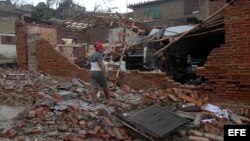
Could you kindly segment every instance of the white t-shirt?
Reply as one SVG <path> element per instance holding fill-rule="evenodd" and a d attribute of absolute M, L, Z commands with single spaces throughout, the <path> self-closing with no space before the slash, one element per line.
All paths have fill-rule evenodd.
<path fill-rule="evenodd" d="M 101 71 L 101 69 L 98 63 L 99 60 L 102 60 L 103 62 L 103 58 L 101 53 L 96 52 L 94 53 L 90 56 L 90 59 L 91 69 L 89 70 L 94 71 Z"/>

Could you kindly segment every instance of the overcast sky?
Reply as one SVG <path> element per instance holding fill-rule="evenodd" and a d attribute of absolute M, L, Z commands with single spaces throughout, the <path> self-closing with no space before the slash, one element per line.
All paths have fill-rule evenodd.
<path fill-rule="evenodd" d="M 127 1 L 129 3 L 127 4 L 132 4 L 145 1 L 149 1 L 147 0 L 114 0 L 111 2 L 109 2 L 105 3 L 111 8 L 117 7 L 117 9 L 114 9 L 113 12 L 118 12 L 122 13 L 126 12 L 127 8 L 126 10 Z M 98 5 L 102 4 L 102 9 L 107 9 L 105 5 L 105 4 L 103 4 L 103 1 L 104 0 L 73 0 L 76 4 L 78 3 L 80 5 L 86 7 L 86 10 L 89 11 L 93 11 L 95 4 Z M 44 2 L 47 0 L 26 0 L 28 4 L 33 2 L 33 6 L 34 4 L 36 7 L 37 3 L 38 3 L 42 1 Z M 128 9 L 128 13 L 129 12 L 132 10 Z M 105 0 L 107 1 L 109 0 Z"/>

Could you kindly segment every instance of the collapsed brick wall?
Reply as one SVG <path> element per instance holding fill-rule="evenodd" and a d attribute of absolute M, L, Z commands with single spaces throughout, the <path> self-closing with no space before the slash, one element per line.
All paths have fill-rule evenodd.
<path fill-rule="evenodd" d="M 31 24 L 25 23 L 26 31 L 27 36 L 29 37 L 35 34 L 39 33 L 39 38 L 40 38 L 44 39 L 48 41 L 54 46 L 57 44 L 57 32 L 56 28 L 52 27 L 48 25 L 47 27 L 47 25 Z"/>
<path fill-rule="evenodd" d="M 54 49 L 54 47 L 48 42 L 44 40 L 38 40 L 36 44 L 37 50 L 37 56 L 38 66 L 38 70 L 43 72 L 58 76 L 69 77 L 79 78 L 83 80 L 84 81 L 89 82 L 90 78 L 89 77 L 89 70 L 81 68 L 75 64 L 71 63 L 64 55 Z"/>
<path fill-rule="evenodd" d="M 50 41 L 51 44 L 55 45 L 57 42 L 56 29 L 51 27 L 47 25 L 32 24 L 26 23 L 19 21 L 17 21 L 16 24 L 15 28 L 16 32 L 16 43 L 17 61 L 19 69 L 26 70 L 30 69 L 28 67 L 28 66 L 30 54 L 29 53 L 28 48 L 31 47 L 32 42 L 34 42 L 36 41 L 38 36 L 32 36 L 37 34 L 39 34 L 39 38 L 42 38 L 47 40 Z"/>
<path fill-rule="evenodd" d="M 168 80 L 165 73 L 149 72 L 141 72 L 137 70 L 138 71 L 134 71 L 130 70 L 132 71 L 123 72 L 119 77 L 119 80 L 123 83 L 135 89 L 148 89 L 153 88 L 160 89 L 164 89 L 168 87 L 167 84 Z"/>
<path fill-rule="evenodd" d="M 82 68 L 81 68 L 75 64 L 71 63 L 64 55 L 59 52 L 55 50 L 51 44 L 44 40 L 40 40 L 36 42 L 37 50 L 38 70 L 43 72 L 59 76 L 68 77 L 76 77 L 81 79 L 84 81 L 88 82 L 90 81 L 89 74 L 89 70 Z M 132 88 L 137 89 L 147 89 L 154 88 L 158 89 L 167 88 L 171 81 L 167 79 L 166 74 L 162 73 L 145 72 L 133 71 L 129 71 L 127 72 L 121 72 L 119 79 L 120 82 L 129 86 Z M 110 80 L 114 80 L 116 72 L 117 71 L 111 71 L 109 72 Z"/>
<path fill-rule="evenodd" d="M 26 32 L 25 29 L 24 23 L 20 22 L 16 22 L 15 28 L 16 36 L 17 37 L 16 40 L 16 47 L 17 57 L 17 61 L 19 69 L 23 70 L 27 70 L 28 68 L 28 50 L 27 46 L 28 46 L 26 38 L 27 38 Z"/>
<path fill-rule="evenodd" d="M 42 72 L 65 77 L 77 77 L 89 83 L 89 70 L 83 69 L 72 63 L 62 54 L 55 50 L 55 48 L 48 42 L 44 40 L 40 40 L 36 42 L 37 53 L 36 51 L 37 59 L 37 63 L 38 71 L 44 71 Z M 126 73 L 122 72 L 120 78 L 119 76 L 119 81 L 124 84 L 126 84 L 131 87 L 135 89 L 139 89 L 160 88 L 165 88 L 168 82 L 165 73 L 153 73 L 134 71 L 126 72 Z M 16 25 L 17 41 L 17 47 L 18 65 L 20 69 L 28 70 L 28 57 L 27 50 L 28 46 L 27 41 L 27 29 L 25 23 L 20 23 Z M 116 71 L 110 71 L 110 77 L 115 77 Z M 28 27 L 31 28 L 31 26 Z"/>
<path fill-rule="evenodd" d="M 203 85 L 206 93 L 210 94 L 211 98 L 210 97 L 211 101 L 220 102 L 223 98 L 223 100 L 232 102 L 237 103 L 243 103 L 250 104 L 250 25 L 250 0 L 236 0 L 233 5 L 226 8 L 225 11 L 225 33 L 226 31 L 225 40 L 225 45 L 223 45 L 219 48 L 215 48 L 209 55 L 205 64 L 203 68 L 199 68 L 197 74 L 203 76 L 209 80 Z"/>
<path fill-rule="evenodd" d="M 38 70 L 47 73 L 64 77 L 77 77 L 89 83 L 89 70 L 80 68 L 76 65 L 71 63 L 67 58 L 57 51 L 54 48 L 50 43 L 43 40 L 39 40 L 36 44 L 37 50 L 37 58 Z M 127 72 L 121 72 L 119 80 L 122 84 L 126 84 L 132 88 L 137 89 L 142 89 L 146 90 L 152 88 L 160 89 L 165 88 L 170 88 L 175 87 L 192 90 L 197 88 L 187 88 L 167 78 L 165 73 L 142 72 L 138 71 L 129 71 Z M 28 70 L 28 64 L 27 60 L 28 56 L 27 51 L 27 31 L 26 24 L 22 23 L 19 23 L 19 26 L 16 27 L 17 31 L 17 39 L 18 43 L 17 48 L 17 55 L 19 56 L 18 61 L 20 62 L 19 67 Z M 113 80 L 117 71 L 109 72 L 112 81 Z M 28 27 L 31 28 L 31 26 Z"/>

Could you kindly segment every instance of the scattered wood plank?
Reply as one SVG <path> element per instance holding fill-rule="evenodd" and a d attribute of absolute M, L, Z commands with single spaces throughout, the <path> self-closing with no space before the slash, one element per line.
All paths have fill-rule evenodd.
<path fill-rule="evenodd" d="M 189 136 L 189 141 L 209 141 L 209 139 L 204 137 L 193 136 Z"/>
<path fill-rule="evenodd" d="M 117 69 L 116 75 L 115 84 L 118 79 L 120 72 L 121 69 L 120 68 L 122 62 L 123 56 L 124 58 L 125 51 L 127 48 L 127 46 L 128 48 L 127 43 L 123 49 L 122 56 L 120 57 L 118 71 Z"/>
<path fill-rule="evenodd" d="M 231 120 L 237 124 L 243 124 L 241 120 L 236 116 L 231 116 L 231 118 L 230 116 Z"/>
<path fill-rule="evenodd" d="M 250 119 L 246 117 L 241 116 L 237 116 L 237 118 L 244 122 L 250 123 Z"/>
<path fill-rule="evenodd" d="M 117 35 L 120 36 L 124 36 L 129 37 L 129 34 L 127 33 L 117 32 Z"/>
<path fill-rule="evenodd" d="M 205 137 L 211 140 L 216 141 L 222 141 L 225 139 L 221 136 L 215 135 L 216 134 L 205 133 L 195 130 L 190 130 L 189 133 L 190 135 L 195 136 L 201 137 Z"/>
<path fill-rule="evenodd" d="M 176 97 L 174 95 L 170 94 L 168 95 L 167 95 L 170 99 L 171 101 L 176 102 L 178 101 Z"/>
<path fill-rule="evenodd" d="M 204 136 L 214 141 L 222 141 L 225 139 L 221 136 L 215 135 L 213 134 L 205 133 Z"/>
<path fill-rule="evenodd" d="M 113 43 L 118 44 L 122 44 L 127 45 L 128 44 L 125 40 L 124 42 L 122 41 L 116 41 Z"/>
<path fill-rule="evenodd" d="M 113 128 L 113 133 L 114 133 L 117 139 L 122 140 L 123 140 L 123 138 L 122 134 L 118 128 L 116 127 Z"/>
<path fill-rule="evenodd" d="M 186 118 L 192 120 L 196 119 L 195 118 L 195 114 L 189 113 L 187 112 L 177 111 L 175 114 L 181 117 Z"/>
<path fill-rule="evenodd" d="M 106 125 L 110 127 L 114 127 L 114 126 L 113 122 L 109 119 L 110 118 L 104 117 L 104 123 L 106 123 Z"/>
<path fill-rule="evenodd" d="M 193 103 L 198 106 L 202 106 L 204 104 L 202 102 L 194 99 L 184 94 L 177 94 L 179 98 L 180 97 L 182 99 L 187 101 Z"/>
<path fill-rule="evenodd" d="M 87 87 L 90 87 L 90 83 L 82 81 L 81 79 L 77 79 L 78 81 Z"/>
<path fill-rule="evenodd" d="M 182 93 L 180 89 L 174 88 L 173 89 L 174 93 L 178 95 L 181 95 Z"/>
<path fill-rule="evenodd" d="M 199 127 L 200 127 L 202 118 L 202 114 L 198 113 L 197 113 L 194 120 L 194 125 L 198 126 Z"/>
<path fill-rule="evenodd" d="M 205 134 L 201 132 L 196 130 L 189 130 L 189 134 L 195 136 L 200 136 L 200 137 L 204 135 Z"/>
<path fill-rule="evenodd" d="M 191 29 L 185 32 L 179 36 L 172 42 L 171 42 L 159 50 L 152 55 L 156 56 L 161 53 L 161 52 L 165 50 L 173 44 L 175 43 L 187 35 L 195 29 L 201 25 L 201 23 L 194 25 Z M 209 20 L 215 16 L 223 10 L 228 6 L 230 5 L 230 3 L 226 3 L 224 6 L 219 9 L 214 13 L 202 21 L 202 23 L 204 23 Z"/>
<path fill-rule="evenodd" d="M 107 127 L 105 127 L 104 130 L 112 137 L 116 137 L 115 133 L 113 132 L 113 128 Z"/>

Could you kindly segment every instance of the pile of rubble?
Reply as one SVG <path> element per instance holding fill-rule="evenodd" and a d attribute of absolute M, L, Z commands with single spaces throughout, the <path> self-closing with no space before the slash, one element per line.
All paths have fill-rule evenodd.
<path fill-rule="evenodd" d="M 131 139 L 132 138 L 121 123 L 113 116 L 113 113 L 118 111 L 122 112 L 128 110 L 140 107 L 141 103 L 141 97 L 137 96 L 136 92 L 132 93 L 125 92 L 121 89 L 111 84 L 111 96 L 113 101 L 109 106 L 104 103 L 105 99 L 103 94 L 98 95 L 99 102 L 96 107 L 90 107 L 90 97 L 88 93 L 89 86 L 90 85 L 76 78 L 72 79 L 68 79 L 50 76 L 36 73 L 13 71 L 2 71 L 1 74 L 0 92 L 1 96 L 1 103 L 11 106 L 18 105 L 26 105 L 30 106 L 16 118 L 16 126 L 9 129 L 1 129 L 1 133 L 0 136 L 11 138 L 18 136 L 18 138 L 35 138 L 39 140 L 82 140 L 88 138 L 93 138 L 103 140 L 108 140 L 112 139 L 117 140 Z"/>
<path fill-rule="evenodd" d="M 224 132 L 224 125 L 233 125 L 238 124 L 236 125 L 249 124 L 250 122 L 250 118 L 248 118 L 250 114 L 247 109 L 240 109 L 240 111 L 237 111 L 237 114 L 231 110 L 227 108 L 223 109 L 215 105 L 208 103 L 208 96 L 203 94 L 204 95 L 199 95 L 194 91 L 183 89 L 172 88 L 167 90 L 169 93 L 163 93 L 162 91 L 158 91 L 153 94 L 146 95 L 149 101 L 156 100 L 160 102 L 162 106 L 167 106 L 172 105 L 170 109 L 172 112 L 182 117 L 190 120 L 190 123 L 182 129 L 178 131 L 179 135 L 184 137 L 184 136 L 189 138 L 189 140 L 196 141 L 207 141 L 211 140 L 216 141 L 222 141 L 224 140 L 223 136 Z M 163 102 L 167 99 L 172 102 Z"/>
<path fill-rule="evenodd" d="M 119 87 L 111 83 L 109 84 L 111 92 L 111 102 L 109 105 L 105 104 L 105 99 L 104 94 L 98 94 L 98 103 L 96 107 L 90 106 L 91 101 L 89 93 L 89 84 L 82 81 L 76 78 L 62 78 L 36 73 L 1 70 L 0 89 L 0 102 L 11 106 L 24 104 L 30 106 L 15 118 L 15 126 L 7 129 L 1 129 L 0 136 L 10 138 L 16 138 L 20 141 L 27 139 L 33 139 L 51 141 L 59 140 L 70 141 L 79 141 L 95 139 L 100 140 L 134 140 L 137 138 L 131 134 L 131 129 L 122 124 L 121 119 L 115 115 L 119 114 L 127 116 L 151 105 L 156 104 L 161 106 L 183 118 L 190 120 L 190 123 L 186 125 L 182 129 L 178 131 L 176 135 L 185 138 L 192 140 L 223 140 L 223 126 L 227 124 L 246 124 L 250 123 L 250 119 L 246 117 L 237 115 L 227 109 L 221 109 L 214 105 L 207 103 L 208 97 L 203 95 L 197 95 L 195 92 L 182 89 L 170 88 L 163 90 L 152 89 L 147 91 L 141 90 L 134 90 L 125 85 Z"/>

